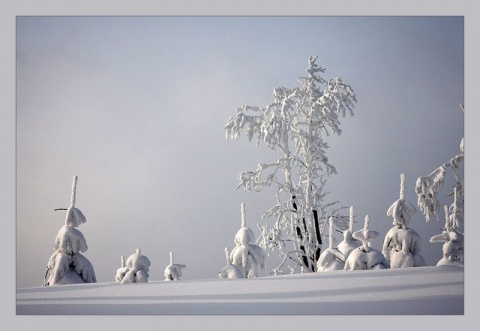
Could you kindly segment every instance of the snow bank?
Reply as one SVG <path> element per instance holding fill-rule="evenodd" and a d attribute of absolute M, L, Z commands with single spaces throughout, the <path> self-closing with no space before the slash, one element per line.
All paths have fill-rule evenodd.
<path fill-rule="evenodd" d="M 131 315 L 356 315 L 464 315 L 464 268 L 453 266 L 431 267 L 406 268 L 375 270 L 334 271 L 326 273 L 314 273 L 245 279 L 211 279 L 174 282 L 155 281 L 135 284 L 103 283 L 81 284 L 17 289 L 17 315 L 110 315 L 114 314 Z"/>

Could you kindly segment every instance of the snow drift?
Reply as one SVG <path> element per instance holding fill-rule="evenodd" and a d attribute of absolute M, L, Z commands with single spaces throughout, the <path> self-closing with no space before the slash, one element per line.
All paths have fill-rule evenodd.
<path fill-rule="evenodd" d="M 130 315 L 359 315 L 464 315 L 464 268 L 453 266 L 426 267 L 371 270 L 333 271 L 326 273 L 312 273 L 253 278 L 225 279 L 221 278 L 175 282 L 156 281 L 136 284 L 102 283 L 91 283 L 66 285 L 50 287 L 38 287 L 17 289 L 17 315 L 109 315 L 113 314 Z"/>

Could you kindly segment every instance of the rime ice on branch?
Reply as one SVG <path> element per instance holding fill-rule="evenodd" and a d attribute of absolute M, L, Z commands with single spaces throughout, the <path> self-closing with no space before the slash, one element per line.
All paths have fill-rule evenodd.
<path fill-rule="evenodd" d="M 244 278 L 243 270 L 236 265 L 232 264 L 230 258 L 230 254 L 228 248 L 229 247 L 225 247 L 225 253 L 227 264 L 219 273 L 219 278 Z"/>
<path fill-rule="evenodd" d="M 76 189 L 78 177 L 74 175 L 73 180 L 70 206 L 68 209 L 62 208 L 54 210 L 67 210 L 66 214 L 65 225 L 61 228 L 56 237 L 54 244 L 55 251 L 48 261 L 43 285 L 48 286 L 65 284 L 88 283 L 96 283 L 96 278 L 94 268 L 86 257 L 80 253 L 87 251 L 88 247 L 85 239 L 82 233 L 74 227 L 86 222 L 86 218 L 80 210 L 75 207 Z"/>
<path fill-rule="evenodd" d="M 167 266 L 164 271 L 165 281 L 171 281 L 171 280 L 175 281 L 179 280 L 182 275 L 182 269 L 186 268 L 186 265 L 182 264 L 175 264 L 174 262 L 174 258 L 173 253 L 171 250 L 169 254 L 170 258 L 170 262 Z"/>
<path fill-rule="evenodd" d="M 446 265 L 453 265 L 461 267 L 465 266 L 464 265 L 464 235 L 458 231 L 456 224 L 455 217 L 455 213 L 449 214 L 449 210 L 448 205 L 444 207 L 446 221 L 445 224 L 445 228 L 442 234 L 436 235 L 430 238 L 430 243 L 444 242 L 443 249 L 443 255 L 442 259 L 438 261 L 437 266 Z"/>
<path fill-rule="evenodd" d="M 362 270 L 385 269 L 389 267 L 388 263 L 381 252 L 371 247 L 370 246 L 371 241 L 379 235 L 378 231 L 369 230 L 370 217 L 366 214 L 363 230 L 360 230 L 353 233 L 354 238 L 361 241 L 362 245 L 352 251 L 346 260 L 344 270 Z"/>
<path fill-rule="evenodd" d="M 121 267 L 116 271 L 115 281 L 122 284 L 129 283 L 143 283 L 148 282 L 149 274 L 149 268 L 151 264 L 150 260 L 145 256 L 141 254 L 140 248 L 137 248 L 135 253 L 129 256 L 125 264 L 124 255 L 121 256 Z"/>
<path fill-rule="evenodd" d="M 242 270 L 243 277 L 248 278 L 253 278 L 258 277 L 258 272 L 260 268 L 265 269 L 265 254 L 262 248 L 254 243 L 255 241 L 255 237 L 252 230 L 246 226 L 245 205 L 243 202 L 241 205 L 241 227 L 237 232 L 234 239 L 235 246 L 230 255 L 230 263 L 236 266 Z"/>
<path fill-rule="evenodd" d="M 345 255 L 338 249 L 334 247 L 334 238 L 333 234 L 334 228 L 334 221 L 331 216 L 329 219 L 329 247 L 323 251 L 317 263 L 317 272 L 325 272 L 337 270 L 343 270 L 345 265 Z"/>
<path fill-rule="evenodd" d="M 326 137 L 341 134 L 340 119 L 348 113 L 353 117 L 353 109 L 356 99 L 353 89 L 339 78 L 327 80 L 321 76 L 326 70 L 316 65 L 317 56 L 309 57 L 306 77 L 300 77 L 301 86 L 292 88 L 286 87 L 275 87 L 273 92 L 274 102 L 264 107 L 246 106 L 238 108 L 235 114 L 230 117 L 225 126 L 226 138 L 236 140 L 244 133 L 251 142 L 255 137 L 257 145 L 262 141 L 272 150 L 280 154 L 278 160 L 266 163 L 260 162 L 254 171 L 244 171 L 238 175 L 239 187 L 249 190 L 259 191 L 273 184 L 277 187 L 274 206 L 262 214 L 266 224 L 262 228 L 260 244 L 263 249 L 273 251 L 278 250 L 282 263 L 272 270 L 272 274 L 282 274 L 286 268 L 292 274 L 299 268 L 302 272 L 315 272 L 318 259 L 321 253 L 326 218 L 327 214 L 334 217 L 336 226 L 344 231 L 347 218 L 338 213 L 344 207 L 339 207 L 338 202 L 325 202 L 326 190 L 326 177 L 337 173 L 335 168 L 329 161 L 325 151 L 329 148 Z"/>
<path fill-rule="evenodd" d="M 405 199 L 405 174 L 401 174 L 401 179 L 400 198 L 391 205 L 387 212 L 387 216 L 393 216 L 393 226 L 386 235 L 383 246 L 382 251 L 391 268 L 414 267 L 426 266 L 424 259 L 420 254 L 421 248 L 421 239 L 418 233 L 412 229 L 408 227 L 412 215 L 416 213 L 416 208 Z"/>

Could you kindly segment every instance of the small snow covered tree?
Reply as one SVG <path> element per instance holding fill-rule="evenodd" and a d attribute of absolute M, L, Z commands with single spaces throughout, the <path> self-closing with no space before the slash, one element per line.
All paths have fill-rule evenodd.
<path fill-rule="evenodd" d="M 121 268 L 117 269 L 116 277 L 116 281 L 122 284 L 129 283 L 143 283 L 148 282 L 149 274 L 149 270 L 151 263 L 149 259 L 145 256 L 141 254 L 141 249 L 137 248 L 135 253 L 129 256 L 125 264 L 123 254 L 121 257 Z"/>
<path fill-rule="evenodd" d="M 169 254 L 170 256 L 170 262 L 167 266 L 164 271 L 165 281 L 169 281 L 173 280 L 175 281 L 179 280 L 182 275 L 182 269 L 186 268 L 186 265 L 182 264 L 175 264 L 174 262 L 174 258 L 172 250 Z"/>
<path fill-rule="evenodd" d="M 344 238 L 339 244 L 336 248 L 345 256 L 345 260 L 349 255 L 355 248 L 357 248 L 362 245 L 361 241 L 354 238 L 353 237 L 354 211 L 353 206 L 351 206 L 350 209 L 350 217 L 349 228 L 343 232 Z"/>
<path fill-rule="evenodd" d="M 421 239 L 419 235 L 416 231 L 409 227 L 411 216 L 415 214 L 416 210 L 414 206 L 405 200 L 405 174 L 401 173 L 400 198 L 391 205 L 387 211 L 387 215 L 393 218 L 393 226 L 386 234 L 383 246 L 382 251 L 391 268 L 418 267 L 426 266 L 426 264 L 423 258 L 420 254 L 421 248 Z"/>
<path fill-rule="evenodd" d="M 121 267 L 117 269 L 115 280 L 117 282 L 122 282 L 126 274 L 129 270 L 126 266 L 124 255 L 121 255 Z"/>
<path fill-rule="evenodd" d="M 362 241 L 362 245 L 352 251 L 346 260 L 344 270 L 364 270 L 385 269 L 390 267 L 384 256 L 381 252 L 371 247 L 371 241 L 380 234 L 376 231 L 369 229 L 370 218 L 366 214 L 363 231 L 362 229 L 353 233 L 353 237 L 358 240 Z"/>
<path fill-rule="evenodd" d="M 318 259 L 320 257 L 327 212 L 335 218 L 335 224 L 343 230 L 347 228 L 348 218 L 339 215 L 338 202 L 325 203 L 324 199 L 327 193 L 325 189 L 326 177 L 336 173 L 335 167 L 329 163 L 325 152 L 329 146 L 325 139 L 331 134 L 341 135 L 339 116 L 345 117 L 347 110 L 353 117 L 353 109 L 356 99 L 353 89 L 339 78 L 334 78 L 328 81 L 320 76 L 326 71 L 316 64 L 317 55 L 308 59 L 307 77 L 300 77 L 301 87 L 292 88 L 276 87 L 273 92 L 274 102 L 264 107 L 243 106 L 228 120 L 225 126 L 227 139 L 237 140 L 244 131 L 249 139 L 257 138 L 257 147 L 262 139 L 271 150 L 280 152 L 280 158 L 270 163 L 259 163 L 256 170 L 243 172 L 238 175 L 239 183 L 238 188 L 243 186 L 244 190 L 260 191 L 274 183 L 278 188 L 276 195 L 276 204 L 262 215 L 266 223 L 261 228 L 260 246 L 271 251 L 278 250 L 282 263 L 272 271 L 273 275 L 284 273 L 283 269 L 288 265 L 290 273 L 294 273 L 299 267 L 302 272 L 315 272 Z"/>
<path fill-rule="evenodd" d="M 449 214 L 449 206 L 444 206 L 446 222 L 442 234 L 436 235 L 430 238 L 430 243 L 444 242 L 443 249 L 443 255 L 442 259 L 438 261 L 437 266 L 444 265 L 453 265 L 463 267 L 464 265 L 464 235 L 457 230 L 457 223 L 455 219 L 455 213 Z"/>
<path fill-rule="evenodd" d="M 46 271 L 44 282 L 44 286 L 48 286 L 65 284 L 88 283 L 96 283 L 96 278 L 94 269 L 89 260 L 80 253 L 87 251 L 88 247 L 85 239 L 82 233 L 74 228 L 87 221 L 81 210 L 75 207 L 76 192 L 76 188 L 78 177 L 74 175 L 73 179 L 71 199 L 69 208 L 60 208 L 54 210 L 67 210 L 66 215 L 65 224 L 59 231 L 55 239 L 54 248 L 55 251 L 48 261 Z"/>
<path fill-rule="evenodd" d="M 317 263 L 317 272 L 325 272 L 337 270 L 343 270 L 345 265 L 345 261 L 346 259 L 344 254 L 334 247 L 334 220 L 331 216 L 329 219 L 329 247 L 322 252 Z"/>
<path fill-rule="evenodd" d="M 241 203 L 241 227 L 237 232 L 234 238 L 235 247 L 233 249 L 230 255 L 230 260 L 231 264 L 235 265 L 242 270 L 243 277 L 248 278 L 253 278 L 258 277 L 258 269 L 265 269 L 265 254 L 262 248 L 255 244 L 255 237 L 253 231 L 246 225 L 245 204 Z"/>
<path fill-rule="evenodd" d="M 230 258 L 230 253 L 227 246 L 226 248 L 225 246 L 225 253 L 227 264 L 219 273 L 219 278 L 244 278 L 243 270 L 236 265 L 232 264 Z"/>

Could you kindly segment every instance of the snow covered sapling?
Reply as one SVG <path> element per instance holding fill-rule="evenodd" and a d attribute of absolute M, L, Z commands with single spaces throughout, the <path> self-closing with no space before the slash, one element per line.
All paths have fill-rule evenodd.
<path fill-rule="evenodd" d="M 344 238 L 339 244 L 336 248 L 345 256 L 345 260 L 349 255 L 355 248 L 357 248 L 362 245 L 361 241 L 354 238 L 353 237 L 354 212 L 353 206 L 351 206 L 350 209 L 350 217 L 349 228 L 343 232 Z"/>
<path fill-rule="evenodd" d="M 335 167 L 330 164 L 325 152 L 329 147 L 325 137 L 334 134 L 341 135 L 339 116 L 345 117 L 347 111 L 352 115 L 356 98 L 352 88 L 339 78 L 327 80 L 319 76 L 326 71 L 316 64 L 317 56 L 311 56 L 308 60 L 307 77 L 300 77 L 301 87 L 290 88 L 276 87 L 273 92 L 274 102 L 264 107 L 246 106 L 237 109 L 236 113 L 230 117 L 225 126 L 227 139 L 237 140 L 244 131 L 250 141 L 256 136 L 257 145 L 263 140 L 269 148 L 282 154 L 277 160 L 269 163 L 259 163 L 256 170 L 243 172 L 238 175 L 239 184 L 237 188 L 242 187 L 246 190 L 260 191 L 274 183 L 278 188 L 275 194 L 276 204 L 262 215 L 266 223 L 262 228 L 260 246 L 273 252 L 278 250 L 282 263 L 271 272 L 274 274 L 282 274 L 287 267 L 293 274 L 299 267 L 302 272 L 315 272 L 318 258 L 320 257 L 327 213 L 334 217 L 336 225 L 342 229 L 346 228 L 347 218 L 338 214 L 343 207 L 338 207 L 337 202 L 325 203 L 325 177 L 336 173 Z"/>
<path fill-rule="evenodd" d="M 322 252 L 319 259 L 317 263 L 317 272 L 324 272 L 338 270 L 343 270 L 345 265 L 345 255 L 336 248 L 334 248 L 334 238 L 333 234 L 334 228 L 334 222 L 333 217 L 329 217 L 329 247 Z"/>
<path fill-rule="evenodd" d="M 437 266 L 446 265 L 453 265 L 463 267 L 464 265 L 464 235 L 457 231 L 457 223 L 455 219 L 455 213 L 449 214 L 449 210 L 448 206 L 444 206 L 446 222 L 445 223 L 445 228 L 442 233 L 443 234 L 436 235 L 430 238 L 430 243 L 444 242 L 443 249 L 443 255 L 442 259 L 438 261 Z"/>
<path fill-rule="evenodd" d="M 227 264 L 219 273 L 219 278 L 244 278 L 243 270 L 236 265 L 232 264 L 230 260 L 230 253 L 227 246 L 226 248 L 225 246 L 225 253 Z"/>
<path fill-rule="evenodd" d="M 179 280 L 182 275 L 182 269 L 187 267 L 183 264 L 176 264 L 174 263 L 173 252 L 169 252 L 170 258 L 170 262 L 167 266 L 164 271 L 165 281 L 169 281 L 173 280 L 175 281 Z"/>
<path fill-rule="evenodd" d="M 405 174 L 401 173 L 400 198 L 391 205 L 387 211 L 387 216 L 393 216 L 393 226 L 388 232 L 385 237 L 382 252 L 389 263 L 391 268 L 414 267 L 419 267 L 427 265 L 420 254 L 421 248 L 421 239 L 418 233 L 408 226 L 412 215 L 416 213 L 416 208 L 405 199 Z"/>
<path fill-rule="evenodd" d="M 354 238 L 362 241 L 362 245 L 352 251 L 346 260 L 344 270 L 361 270 L 384 269 L 389 267 L 388 263 L 383 254 L 379 251 L 371 247 L 370 248 L 371 241 L 380 234 L 376 231 L 370 230 L 369 227 L 370 220 L 368 215 L 366 215 L 363 230 L 360 230 L 353 233 Z"/>
<path fill-rule="evenodd" d="M 124 255 L 121 255 L 121 267 L 117 269 L 115 279 L 116 282 L 122 282 L 125 276 L 128 271 L 128 269 L 126 266 Z"/>
<path fill-rule="evenodd" d="M 258 271 L 260 268 L 265 269 L 265 254 L 262 248 L 255 244 L 255 237 L 253 231 L 246 226 L 245 205 L 243 202 L 241 205 L 241 227 L 237 232 L 234 239 L 235 246 L 230 255 L 230 262 L 234 265 L 238 266 L 242 271 L 245 278 L 253 278 L 258 277 Z"/>
<path fill-rule="evenodd" d="M 89 283 L 96 283 L 96 278 L 94 268 L 87 258 L 80 253 L 87 251 L 88 247 L 85 239 L 82 233 L 74 227 L 86 222 L 86 218 L 80 210 L 75 207 L 76 192 L 76 188 L 78 177 L 74 175 L 73 180 L 70 206 L 68 209 L 64 208 L 54 209 L 57 210 L 67 210 L 65 224 L 59 231 L 54 242 L 54 251 L 48 262 L 43 286 L 48 286 L 64 284 Z"/>
<path fill-rule="evenodd" d="M 121 284 L 130 283 L 141 283 L 148 282 L 149 274 L 148 274 L 151 263 L 149 259 L 145 256 L 141 254 L 140 248 L 137 248 L 135 253 L 134 253 L 128 258 L 124 267 L 123 254 L 122 257 L 122 267 L 117 270 L 117 277 L 124 273 L 123 279 L 120 280 Z M 125 268 L 123 271 L 122 268 Z"/>

